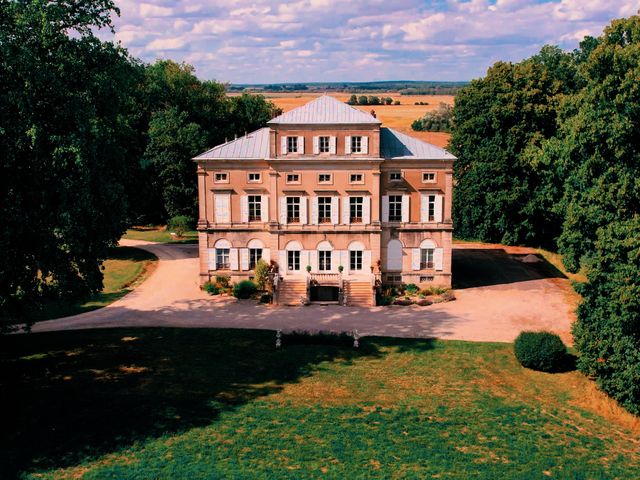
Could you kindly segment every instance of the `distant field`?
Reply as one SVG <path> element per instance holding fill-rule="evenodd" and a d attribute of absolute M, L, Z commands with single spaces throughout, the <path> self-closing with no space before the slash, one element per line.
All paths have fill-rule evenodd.
<path fill-rule="evenodd" d="M 358 106 L 356 107 L 368 113 L 373 109 L 385 126 L 399 130 L 440 147 L 446 147 L 450 137 L 449 133 L 437 132 L 416 132 L 411 129 L 411 123 L 429 111 L 437 108 L 441 102 L 453 105 L 455 96 L 449 95 L 400 95 L 395 92 L 384 92 L 374 94 L 379 97 L 389 97 L 401 101 L 401 105 L 392 105 Z M 268 98 L 285 111 L 285 112 L 308 102 L 321 94 L 315 93 L 301 93 L 264 93 L 263 95 Z M 332 93 L 329 95 L 346 102 L 350 97 L 351 93 Z M 429 105 L 415 105 L 415 102 L 427 102 Z"/>

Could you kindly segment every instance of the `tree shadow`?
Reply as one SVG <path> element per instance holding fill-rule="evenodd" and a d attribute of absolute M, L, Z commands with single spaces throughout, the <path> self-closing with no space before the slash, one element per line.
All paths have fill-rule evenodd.
<path fill-rule="evenodd" d="M 288 383 L 292 383 L 312 374 L 320 362 L 339 361 L 347 365 L 356 359 L 382 356 L 380 348 L 394 345 L 401 349 L 429 350 L 434 341 L 384 338 L 363 338 L 359 349 L 343 345 L 304 343 L 275 348 L 275 332 L 266 330 L 130 328 L 39 333 L 0 337 L 0 386 L 5 406 L 0 414 L 2 429 L 0 461 L 3 475 L 10 479 L 23 472 L 72 466 L 82 461 L 131 446 L 134 442 L 211 424 L 223 412 L 279 391 Z"/>
<path fill-rule="evenodd" d="M 452 263 L 453 287 L 458 289 L 507 284 L 550 278 L 568 278 L 539 254 L 507 254 L 504 249 L 497 248 L 493 249 L 482 249 L 464 248 L 462 249 L 453 249 Z M 523 262 L 524 257 L 535 258 L 532 263 Z"/>

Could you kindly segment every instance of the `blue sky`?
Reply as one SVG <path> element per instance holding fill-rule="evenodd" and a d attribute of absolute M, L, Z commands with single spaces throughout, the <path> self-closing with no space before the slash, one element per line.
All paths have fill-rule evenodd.
<path fill-rule="evenodd" d="M 435 80 L 466 80 L 482 76 L 488 67 L 499 59 L 517 61 L 533 54 L 545 43 L 573 49 L 585 35 L 597 36 L 612 19 L 635 14 L 640 7 L 640 0 L 346 0 L 304 0 L 285 2 L 265 0 L 143 0 L 115 0 L 122 14 L 115 20 L 116 38 L 136 57 L 149 62 L 161 57 L 194 64 L 199 78 L 238 83 L 258 83 L 312 81 Z"/>

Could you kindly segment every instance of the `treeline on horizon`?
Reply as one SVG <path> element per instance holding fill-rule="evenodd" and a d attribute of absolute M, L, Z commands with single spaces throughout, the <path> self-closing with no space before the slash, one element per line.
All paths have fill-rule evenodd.
<path fill-rule="evenodd" d="M 375 82 L 324 82 L 292 83 L 258 84 L 230 84 L 227 89 L 231 92 L 270 92 L 274 93 L 281 92 L 335 92 L 356 93 L 379 92 L 392 91 L 397 92 L 401 95 L 456 95 L 458 91 L 470 82 L 428 81 L 377 81 Z"/>
<path fill-rule="evenodd" d="M 454 218 L 456 235 L 462 238 L 509 244 L 540 246 L 559 252 L 569 272 L 586 272 L 587 283 L 575 285 L 583 299 L 573 329 L 579 370 L 596 379 L 600 387 L 633 413 L 640 413 L 640 16 L 613 21 L 599 38 L 586 37 L 575 51 L 567 52 L 547 45 L 537 54 L 519 63 L 498 62 L 491 67 L 484 78 L 473 81 L 458 93 L 453 112 L 453 128 L 449 148 L 458 158 L 454 165 Z"/>
<path fill-rule="evenodd" d="M 111 17 L 117 10 L 112 0 L 96 0 L 89 2 L 1 2 L 0 19 L 0 210 L 4 230 L 0 240 L 0 327 L 25 316 L 51 299 L 82 299 L 102 289 L 102 262 L 130 224 L 163 223 L 176 215 L 195 221 L 197 204 L 196 164 L 190 158 L 227 139 L 259 128 L 281 111 L 261 96 L 245 95 L 229 97 L 222 83 L 198 80 L 191 66 L 164 59 L 151 65 L 141 63 L 118 45 L 98 39 L 94 32 L 101 28 L 111 28 Z"/>

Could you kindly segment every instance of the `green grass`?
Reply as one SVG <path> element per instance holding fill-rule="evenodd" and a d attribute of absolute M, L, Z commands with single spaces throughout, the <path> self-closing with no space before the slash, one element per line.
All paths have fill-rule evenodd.
<path fill-rule="evenodd" d="M 179 238 L 171 235 L 169 231 L 163 226 L 156 226 L 154 227 L 133 227 L 128 229 L 123 238 L 133 240 L 139 240 L 162 243 L 197 243 L 197 231 L 189 231 L 185 233 L 183 237 Z"/>
<path fill-rule="evenodd" d="M 435 478 L 458 479 L 627 479 L 640 477 L 639 422 L 603 396 L 579 373 L 546 374 L 523 369 L 513 360 L 512 345 L 364 337 L 359 350 L 339 345 L 288 344 L 276 351 L 274 332 L 243 330 L 115 329 L 12 336 L 0 339 L 0 389 L 6 404 L 1 413 L 0 459 L 6 476 L 21 475 L 25 478 L 143 479 L 152 478 Z"/>
<path fill-rule="evenodd" d="M 133 288 L 144 280 L 150 272 L 153 265 L 157 260 L 156 256 L 144 250 L 131 247 L 117 247 L 112 250 L 108 259 L 103 263 L 104 285 L 103 291 L 93 296 L 85 302 L 67 302 L 63 301 L 53 302 L 48 302 L 42 310 L 32 313 L 30 316 L 32 321 L 40 321 L 73 315 L 101 308 L 117 300 L 130 292 Z"/>

